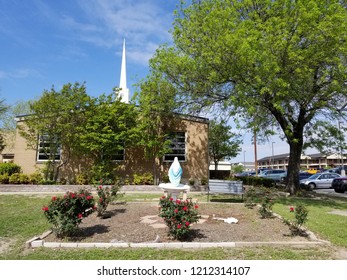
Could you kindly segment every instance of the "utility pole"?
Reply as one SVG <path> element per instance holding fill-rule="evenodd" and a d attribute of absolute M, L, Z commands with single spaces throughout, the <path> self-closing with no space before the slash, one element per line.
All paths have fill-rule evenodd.
<path fill-rule="evenodd" d="M 258 174 L 258 170 L 257 155 L 257 146 L 256 135 L 256 131 L 254 128 L 254 141 L 253 139 L 254 145 L 254 156 L 255 162 L 254 162 L 256 177 Z"/>
<path fill-rule="evenodd" d="M 272 169 L 274 169 L 274 145 L 273 144 L 276 142 L 272 142 L 272 160 L 271 159 L 272 163 Z"/>
<path fill-rule="evenodd" d="M 245 159 L 245 155 L 246 151 L 243 151 L 244 157 L 244 164 L 243 162 L 244 165 L 244 169 L 246 169 Z"/>

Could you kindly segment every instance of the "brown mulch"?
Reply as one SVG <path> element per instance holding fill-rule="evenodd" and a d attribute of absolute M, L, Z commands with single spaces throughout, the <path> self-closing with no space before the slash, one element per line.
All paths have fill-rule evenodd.
<path fill-rule="evenodd" d="M 234 242 L 241 241 L 245 242 L 258 241 L 266 242 L 277 241 L 309 241 L 307 237 L 303 236 L 293 236 L 288 227 L 277 217 L 266 219 L 261 218 L 256 207 L 252 209 L 247 208 L 242 204 L 220 203 L 201 203 L 199 206 L 199 213 L 202 217 L 199 223 L 192 225 L 192 231 L 188 242 Z M 153 225 L 163 224 L 163 220 L 158 215 L 158 202 L 145 203 L 116 203 L 108 206 L 109 218 L 100 218 L 94 213 L 83 220 L 80 226 L 80 230 L 76 236 L 72 238 L 62 240 L 51 234 L 45 238 L 45 242 L 60 242 L 64 241 L 85 242 L 102 242 L 111 243 L 125 242 L 129 243 L 152 242 L 159 238 L 159 242 L 178 242 L 169 236 L 167 227 L 161 228 L 154 228 Z M 229 224 L 214 218 L 228 218 L 231 217 L 236 218 L 239 222 L 235 224 Z"/>

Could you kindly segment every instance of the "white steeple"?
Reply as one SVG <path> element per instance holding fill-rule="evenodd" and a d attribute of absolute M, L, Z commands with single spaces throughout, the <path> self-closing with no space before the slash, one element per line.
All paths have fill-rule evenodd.
<path fill-rule="evenodd" d="M 120 88 L 119 95 L 121 97 L 121 101 L 125 103 L 129 103 L 129 89 L 127 88 L 126 81 L 126 59 L 125 44 L 125 40 L 124 38 L 123 43 L 122 64 L 121 65 L 120 83 L 119 88 Z"/>

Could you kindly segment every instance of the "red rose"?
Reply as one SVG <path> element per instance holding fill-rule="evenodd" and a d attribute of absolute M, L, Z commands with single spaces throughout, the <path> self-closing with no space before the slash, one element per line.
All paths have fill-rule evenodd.
<path fill-rule="evenodd" d="M 194 208 L 197 209 L 198 207 L 198 205 L 195 205 Z"/>
<path fill-rule="evenodd" d="M 294 212 L 294 207 L 290 207 L 290 212 Z"/>
<path fill-rule="evenodd" d="M 187 221 L 185 224 L 187 227 L 191 224 Z"/>
<path fill-rule="evenodd" d="M 180 204 L 181 201 L 178 199 L 176 201 L 177 204 Z"/>
<path fill-rule="evenodd" d="M 97 210 L 97 207 L 95 206 L 92 207 L 94 208 L 92 209 Z"/>
<path fill-rule="evenodd" d="M 53 196 L 52 199 L 52 201 L 55 201 L 56 200 L 56 196 Z"/>
<path fill-rule="evenodd" d="M 178 213 L 178 209 L 175 209 L 174 212 L 177 213 Z"/>
<path fill-rule="evenodd" d="M 89 200 L 93 197 L 90 196 L 87 196 L 86 199 Z"/>
<path fill-rule="evenodd" d="M 177 227 L 179 230 L 181 228 L 181 224 L 178 224 Z"/>
<path fill-rule="evenodd" d="M 42 207 L 43 212 L 44 211 L 48 211 L 48 207 L 46 206 L 44 207 Z"/>
<path fill-rule="evenodd" d="M 187 211 L 188 210 L 187 206 L 184 206 L 183 209 L 185 211 Z"/>
<path fill-rule="evenodd" d="M 165 199 L 165 196 L 162 196 L 161 199 Z"/>
<path fill-rule="evenodd" d="M 102 202 L 103 200 L 101 197 L 99 201 Z"/>
<path fill-rule="evenodd" d="M 102 186 L 99 186 L 99 189 L 102 189 Z"/>
<path fill-rule="evenodd" d="M 81 219 L 82 219 L 83 215 L 82 214 L 78 214 L 78 218 Z"/>
<path fill-rule="evenodd" d="M 173 199 L 174 198 L 170 197 L 170 201 L 173 201 Z"/>
<path fill-rule="evenodd" d="M 71 198 L 74 198 L 75 196 L 75 194 L 73 193 L 71 193 Z"/>

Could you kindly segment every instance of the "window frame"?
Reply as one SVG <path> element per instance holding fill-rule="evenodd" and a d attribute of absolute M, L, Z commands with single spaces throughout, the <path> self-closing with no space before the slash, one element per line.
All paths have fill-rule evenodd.
<path fill-rule="evenodd" d="M 174 132 L 170 132 L 166 139 L 171 141 L 170 145 L 169 143 L 169 148 L 171 151 L 167 153 L 163 156 L 163 161 L 166 162 L 173 162 L 175 157 L 177 157 L 179 162 L 186 162 L 187 160 L 187 133 L 184 131 L 172 131 Z M 183 151 L 183 153 L 176 153 L 173 151 Z M 183 144 L 184 148 L 178 146 Z M 181 141 L 175 141 L 178 140 L 181 139 Z"/>
<path fill-rule="evenodd" d="M 55 159 L 49 159 L 50 152 L 40 152 L 40 150 L 44 150 L 45 149 L 44 146 L 41 149 L 42 144 L 46 146 L 47 147 L 51 146 L 50 145 L 50 142 L 41 140 L 44 137 L 49 137 L 46 135 L 38 135 L 38 139 L 36 151 L 36 161 L 39 162 L 46 162 L 50 160 L 55 161 L 60 161 L 62 152 L 61 144 L 57 144 L 59 143 L 58 137 L 56 137 L 57 151 L 55 157 Z M 45 158 L 40 158 L 40 156 L 42 156 Z"/>

